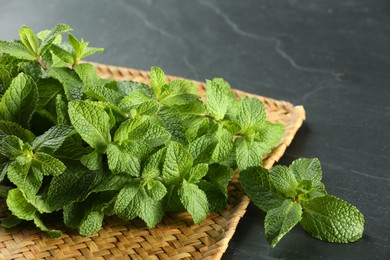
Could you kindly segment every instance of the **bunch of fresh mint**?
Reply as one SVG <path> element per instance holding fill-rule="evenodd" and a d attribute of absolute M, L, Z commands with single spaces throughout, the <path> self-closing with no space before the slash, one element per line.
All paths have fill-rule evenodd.
<path fill-rule="evenodd" d="M 317 237 L 334 241 L 351 241 L 361 236 L 363 222 L 360 213 L 352 206 L 326 194 L 320 181 L 321 173 L 310 171 L 304 167 L 286 168 L 276 167 L 269 173 L 261 167 L 261 158 L 279 142 L 284 132 L 284 126 L 266 121 L 263 104 L 256 98 L 237 99 L 227 82 L 219 78 L 206 82 L 206 100 L 204 104 L 198 95 L 196 85 L 190 81 L 179 79 L 168 82 L 162 70 L 154 66 L 150 72 L 150 87 L 140 82 L 107 80 L 99 78 L 93 65 L 78 62 L 83 58 L 103 50 L 89 47 L 87 42 L 74 38 L 68 25 L 61 24 L 35 35 L 27 25 L 19 29 L 20 40 L 0 42 L 0 196 L 5 198 L 10 214 L 1 224 L 6 227 L 12 227 L 25 220 L 34 222 L 36 226 L 54 236 L 61 236 L 61 231 L 49 229 L 44 223 L 45 216 L 61 215 L 66 226 L 78 229 L 81 235 L 91 235 L 99 231 L 105 216 L 115 215 L 127 220 L 139 217 L 151 228 L 160 222 L 166 212 L 188 211 L 195 223 L 204 220 L 209 212 L 226 208 L 228 192 L 227 187 L 236 169 L 241 171 L 243 188 L 261 209 L 268 211 L 266 225 L 267 237 L 273 245 L 300 220 L 303 226 Z M 347 222 L 336 216 L 331 223 L 326 213 L 335 209 L 350 215 Z M 342 239 L 329 239 L 328 232 L 345 234 Z M 61 41 L 63 33 L 68 33 L 68 42 Z"/>

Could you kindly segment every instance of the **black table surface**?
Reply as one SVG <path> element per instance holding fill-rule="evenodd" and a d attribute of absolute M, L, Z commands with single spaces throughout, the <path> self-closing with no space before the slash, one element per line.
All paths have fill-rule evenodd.
<path fill-rule="evenodd" d="M 357 206 L 365 216 L 365 231 L 362 239 L 352 244 L 332 244 L 319 241 L 306 234 L 299 226 L 295 228 L 273 249 L 266 243 L 263 225 L 265 215 L 251 204 L 232 239 L 223 259 L 390 259 L 390 104 L 390 2 L 386 0 L 300 0 L 277 1 L 271 0 L 202 0 L 190 1 L 168 0 L 164 1 L 150 0 L 125 1 L 95 0 L 80 1 L 72 0 L 5 1 L 0 0 L 0 40 L 16 39 L 18 28 L 24 24 L 31 26 L 34 31 L 51 28 L 58 23 L 66 23 L 75 29 L 75 35 L 89 41 L 91 46 L 104 47 L 106 52 L 94 56 L 90 60 L 108 64 L 148 70 L 153 65 L 162 67 L 167 73 L 203 81 L 215 77 L 224 77 L 233 87 L 249 92 L 305 106 L 307 119 L 294 140 L 279 163 L 286 164 L 299 157 L 318 157 L 322 164 L 324 182 L 329 192 Z"/>

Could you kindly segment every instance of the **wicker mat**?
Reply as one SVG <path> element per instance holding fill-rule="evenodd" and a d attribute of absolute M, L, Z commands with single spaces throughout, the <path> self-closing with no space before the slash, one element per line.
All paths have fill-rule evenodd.
<path fill-rule="evenodd" d="M 65 231 L 62 237 L 57 239 L 51 238 L 42 233 L 37 229 L 27 224 L 17 228 L 9 229 L 0 228 L 0 259 L 87 259 L 91 258 L 98 259 L 220 259 L 227 248 L 229 241 L 232 237 L 240 220 L 246 212 L 249 200 L 240 189 L 238 183 L 238 177 L 236 173 L 229 187 L 228 207 L 220 212 L 212 213 L 201 223 L 193 225 L 191 217 L 187 213 L 168 214 L 164 217 L 163 221 L 154 228 L 150 229 L 146 228 L 143 222 L 139 220 L 128 222 L 123 221 L 117 218 L 106 218 L 102 229 L 96 235 L 89 237 L 84 237 L 71 230 Z M 294 106 L 289 103 L 246 93 L 238 90 L 233 90 L 239 97 L 244 96 L 257 97 L 262 101 L 266 108 L 268 119 L 274 122 L 279 122 L 286 125 L 286 132 L 280 144 L 268 155 L 264 159 L 264 165 L 269 168 L 281 158 L 305 118 L 305 112 L 302 106 Z M 148 72 L 144 71 L 98 64 L 94 64 L 102 78 L 124 80 L 133 80 L 148 83 L 149 77 Z M 0 217 L 4 217 L 8 213 L 4 201 L 0 204 Z M 200 95 L 204 96 L 205 88 L 203 83 L 196 82 Z M 169 76 L 169 80 L 176 78 Z"/>

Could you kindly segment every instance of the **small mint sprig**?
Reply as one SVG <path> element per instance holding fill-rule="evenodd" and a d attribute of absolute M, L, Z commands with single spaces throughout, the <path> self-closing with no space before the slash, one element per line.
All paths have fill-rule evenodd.
<path fill-rule="evenodd" d="M 361 212 L 354 206 L 334 196 L 328 195 L 322 182 L 322 173 L 320 163 L 318 159 L 312 159 L 302 158 L 294 161 L 290 167 L 282 166 L 278 165 L 269 170 L 259 167 L 252 167 L 240 172 L 240 182 L 245 192 L 254 203 L 254 204 L 267 213 L 265 219 L 265 234 L 267 240 L 273 248 L 281 239 L 285 235 L 295 226 L 300 223 L 303 229 L 318 239 L 330 242 L 344 243 L 353 242 L 362 237 L 364 226 L 364 218 Z"/>

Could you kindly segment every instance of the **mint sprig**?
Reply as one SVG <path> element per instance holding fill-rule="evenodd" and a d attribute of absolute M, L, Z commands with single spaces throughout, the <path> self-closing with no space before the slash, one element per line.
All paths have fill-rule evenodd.
<path fill-rule="evenodd" d="M 269 171 L 262 168 L 262 157 L 278 144 L 284 133 L 284 125 L 270 122 L 266 118 L 264 106 L 258 98 L 237 98 L 226 81 L 220 78 L 207 80 L 205 102 L 197 95 L 197 87 L 193 82 L 182 79 L 168 81 L 162 68 L 152 67 L 150 73 L 150 86 L 137 82 L 100 79 L 93 65 L 79 62 L 80 60 L 104 49 L 90 47 L 87 41 L 76 39 L 68 25 L 60 24 L 51 29 L 34 34 L 31 28 L 24 26 L 19 29 L 20 40 L 0 42 L 0 196 L 4 197 L 11 214 L 2 222 L 4 227 L 12 227 L 23 221 L 30 221 L 43 231 L 55 237 L 61 236 L 60 231 L 50 229 L 43 220 L 47 216 L 53 217 L 62 214 L 64 225 L 78 230 L 81 235 L 92 235 L 100 230 L 104 217 L 115 215 L 127 220 L 141 218 L 149 228 L 159 223 L 166 212 L 187 211 L 198 224 L 210 213 L 227 207 L 228 186 L 235 170 L 241 171 L 242 185 L 255 204 L 268 213 L 266 219 L 266 236 L 273 247 L 300 220 L 305 229 L 318 238 L 341 242 L 357 239 L 362 228 L 357 224 L 362 218 L 354 207 L 326 194 L 317 162 L 310 160 L 296 161 L 290 168 L 278 166 Z M 343 213 L 344 219 L 328 211 L 333 208 Z"/>
<path fill-rule="evenodd" d="M 299 223 L 308 233 L 317 238 L 325 241 L 342 243 L 353 242 L 362 237 L 364 226 L 364 217 L 356 207 L 334 196 L 328 195 L 324 185 L 321 181 L 322 177 L 321 167 L 318 159 L 313 159 L 304 158 L 293 161 L 290 167 L 278 165 L 269 170 L 259 167 L 248 168 L 240 173 L 240 182 L 245 192 L 258 207 L 267 213 L 265 220 L 265 232 L 267 240 L 273 248 L 286 233 Z"/>

